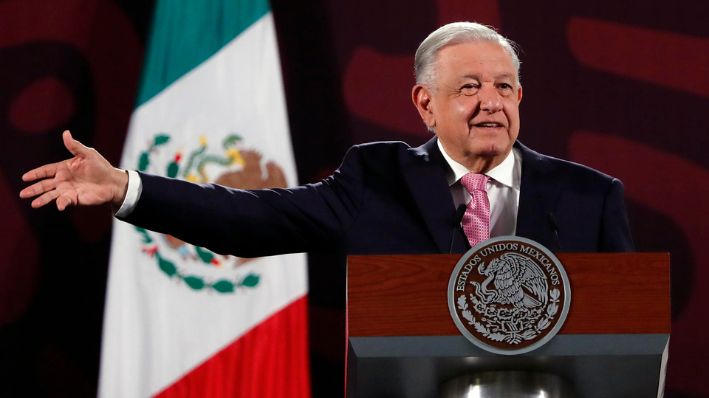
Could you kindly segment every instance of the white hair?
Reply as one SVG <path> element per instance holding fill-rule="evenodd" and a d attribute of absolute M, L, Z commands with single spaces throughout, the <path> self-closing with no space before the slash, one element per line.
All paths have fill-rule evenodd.
<path fill-rule="evenodd" d="M 415 54 L 414 72 L 417 84 L 425 84 L 429 85 L 433 84 L 435 77 L 435 65 L 438 53 L 444 46 L 476 41 L 489 41 L 497 43 L 507 52 L 509 53 L 516 71 L 517 84 L 520 80 L 520 61 L 516 52 L 514 42 L 501 35 L 491 27 L 473 22 L 453 22 L 445 25 L 432 32 L 419 46 Z"/>

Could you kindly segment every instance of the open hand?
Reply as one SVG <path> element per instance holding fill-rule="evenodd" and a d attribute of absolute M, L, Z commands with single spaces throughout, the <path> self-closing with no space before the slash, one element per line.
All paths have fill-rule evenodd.
<path fill-rule="evenodd" d="M 65 146 L 74 157 L 60 162 L 44 165 L 25 173 L 21 178 L 26 182 L 38 181 L 20 192 L 20 198 L 29 198 L 36 197 L 30 205 L 34 208 L 39 208 L 55 200 L 58 210 L 62 211 L 69 206 L 85 206 L 109 203 L 116 207 L 120 206 L 125 196 L 128 178 L 125 171 L 115 168 L 97 151 L 84 145 L 72 138 L 71 134 L 68 130 L 63 132 L 63 141 Z"/>

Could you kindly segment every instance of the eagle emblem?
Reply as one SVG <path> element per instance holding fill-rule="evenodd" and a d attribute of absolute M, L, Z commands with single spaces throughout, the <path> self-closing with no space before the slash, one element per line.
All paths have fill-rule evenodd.
<path fill-rule="evenodd" d="M 516 253 L 506 253 L 492 260 L 486 267 L 484 263 L 478 267 L 479 273 L 487 278 L 482 283 L 472 282 L 476 289 L 476 294 L 484 304 L 496 303 L 503 304 L 510 304 L 516 308 L 526 308 L 530 309 L 545 305 L 548 299 L 547 292 L 548 288 L 547 279 L 540 267 L 527 257 Z M 488 287 L 492 281 L 494 287 L 491 291 Z"/>
<path fill-rule="evenodd" d="M 285 188 L 287 185 L 284 171 L 273 161 L 264 161 L 261 153 L 252 149 L 246 149 L 241 146 L 242 137 L 236 134 L 227 134 L 220 140 L 221 145 L 210 146 L 206 137 L 200 137 L 198 143 L 187 150 L 184 146 L 178 147 L 169 134 L 161 133 L 155 135 L 148 143 L 148 147 L 139 154 L 137 167 L 139 171 L 154 173 L 198 183 L 213 183 L 241 189 Z M 216 253 L 206 248 L 189 244 L 173 236 L 160 234 L 135 226 L 142 239 L 142 252 L 155 261 L 160 271 L 171 279 L 180 281 L 194 291 L 210 291 L 223 294 L 229 294 L 245 288 L 256 288 L 262 277 L 254 271 L 241 269 L 243 265 L 254 260 Z"/>
<path fill-rule="evenodd" d="M 556 257 L 541 245 L 531 240 L 512 236 L 506 236 L 485 241 L 473 248 L 461 258 L 451 276 L 448 295 L 451 314 L 458 328 L 471 342 L 488 351 L 504 354 L 516 354 L 531 351 L 546 343 L 560 328 L 567 314 L 570 302 L 570 286 L 565 270 Z"/>

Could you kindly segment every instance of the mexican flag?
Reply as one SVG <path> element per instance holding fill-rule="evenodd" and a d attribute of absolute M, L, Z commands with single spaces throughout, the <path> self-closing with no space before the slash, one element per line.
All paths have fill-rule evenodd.
<path fill-rule="evenodd" d="M 117 221 L 114 225 L 103 336 L 99 394 L 103 397 L 310 397 L 306 309 L 306 260 L 304 254 L 248 259 L 219 254 L 174 238 Z M 216 183 L 237 188 L 254 189 L 297 185 L 296 174 L 289 134 L 273 18 L 267 0 L 158 0 L 137 104 L 131 122 L 120 167 L 202 183 Z"/>

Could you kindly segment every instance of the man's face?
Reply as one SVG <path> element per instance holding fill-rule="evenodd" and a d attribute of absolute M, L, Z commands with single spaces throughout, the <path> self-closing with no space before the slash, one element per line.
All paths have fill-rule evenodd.
<path fill-rule="evenodd" d="M 485 171 L 499 164 L 508 154 L 517 138 L 520 126 L 519 106 L 522 96 L 522 88 L 517 82 L 517 73 L 510 56 L 499 44 L 488 41 L 477 41 L 446 46 L 438 52 L 432 87 L 415 86 L 413 93 L 414 101 L 425 123 L 434 130 L 446 151 L 452 158 L 472 170 Z"/>

